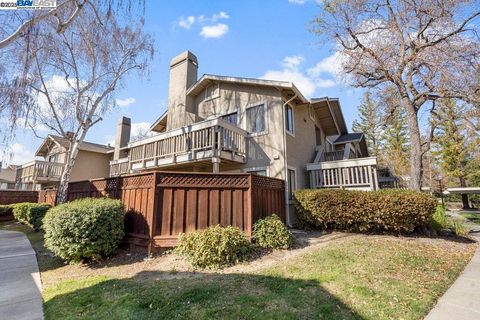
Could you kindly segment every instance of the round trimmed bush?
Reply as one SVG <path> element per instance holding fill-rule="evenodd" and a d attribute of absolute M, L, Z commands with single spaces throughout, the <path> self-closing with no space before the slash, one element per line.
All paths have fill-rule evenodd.
<path fill-rule="evenodd" d="M 247 259 L 251 252 L 252 248 L 250 242 L 246 239 L 245 235 L 239 228 L 231 226 L 224 227 L 217 225 L 202 230 L 198 230 L 191 233 L 180 235 L 179 244 L 175 250 L 182 255 L 196 268 L 221 268 Z"/>
<path fill-rule="evenodd" d="M 122 203 L 120 201 L 106 198 L 86 198 L 62 204 L 50 209 L 44 219 L 45 241 L 45 246 L 56 255 L 68 261 L 72 261 L 76 262 L 86 259 L 99 258 L 113 254 L 118 247 L 124 235 L 124 212 Z"/>
<path fill-rule="evenodd" d="M 288 249 L 292 245 L 293 241 L 293 236 L 288 230 L 286 226 L 280 219 L 277 215 L 274 214 L 263 219 L 258 220 L 253 227 L 253 240 L 255 244 L 263 248 L 276 249 Z"/>

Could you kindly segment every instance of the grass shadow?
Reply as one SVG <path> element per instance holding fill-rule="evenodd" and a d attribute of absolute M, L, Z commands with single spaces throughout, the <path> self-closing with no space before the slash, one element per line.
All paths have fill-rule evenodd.
<path fill-rule="evenodd" d="M 78 283 L 65 283 L 61 289 L 67 292 L 49 298 L 48 293 L 44 304 L 46 319 L 82 319 L 86 318 L 109 319 L 276 319 L 364 319 L 322 287 L 320 281 L 295 279 L 264 275 L 242 274 L 204 274 L 201 279 L 195 277 L 194 273 L 178 273 L 179 279 L 163 280 L 165 273 L 156 271 L 144 271 L 129 279 L 118 279 L 112 280 L 99 278 L 87 279 L 78 287 Z"/>

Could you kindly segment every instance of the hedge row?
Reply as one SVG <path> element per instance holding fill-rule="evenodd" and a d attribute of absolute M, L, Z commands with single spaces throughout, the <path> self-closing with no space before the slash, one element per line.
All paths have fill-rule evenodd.
<path fill-rule="evenodd" d="M 13 214 L 13 206 L 11 205 L 0 205 L 0 217 L 3 216 L 9 216 Z"/>
<path fill-rule="evenodd" d="M 326 229 L 332 229 L 362 232 L 378 232 L 409 233 L 418 228 L 429 225 L 436 208 L 437 200 L 428 194 L 406 190 L 393 189 L 376 191 L 358 191 L 334 189 L 309 189 L 295 191 L 295 205 L 300 225 Z"/>
<path fill-rule="evenodd" d="M 29 225 L 37 231 L 41 229 L 42 223 L 43 218 L 47 212 L 51 207 L 51 205 L 43 203 L 31 203 L 25 202 L 27 203 L 18 203 L 13 205 L 13 212 L 15 219 L 21 222 L 25 223 Z"/>

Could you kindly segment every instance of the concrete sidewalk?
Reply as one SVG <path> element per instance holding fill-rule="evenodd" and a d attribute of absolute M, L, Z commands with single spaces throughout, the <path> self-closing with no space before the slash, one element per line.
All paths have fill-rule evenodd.
<path fill-rule="evenodd" d="M 425 320 L 441 320 L 445 319 L 466 320 L 475 320 L 480 319 L 480 246 L 476 251 L 473 258 L 462 273 L 454 283 L 440 299 L 435 307 L 428 315 Z M 465 224 L 470 230 L 470 235 L 476 238 L 477 241 L 480 241 L 480 225 L 466 221 Z M 462 219 L 466 219 L 453 212 L 448 213 L 455 218 Z"/>
<path fill-rule="evenodd" d="M 35 253 L 24 233 L 11 231 L 6 231 L 0 230 L 0 319 L 9 319 L 13 320 L 22 319 L 43 319 L 43 314 L 40 276 Z"/>

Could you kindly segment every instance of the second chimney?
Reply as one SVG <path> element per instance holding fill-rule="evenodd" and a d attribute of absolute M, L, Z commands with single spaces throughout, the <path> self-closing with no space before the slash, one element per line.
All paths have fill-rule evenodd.
<path fill-rule="evenodd" d="M 127 117 L 121 117 L 118 121 L 117 123 L 115 139 L 114 154 L 114 160 L 117 160 L 121 158 L 121 151 L 120 149 L 127 146 L 129 142 L 130 138 L 131 126 L 131 119 Z"/>

